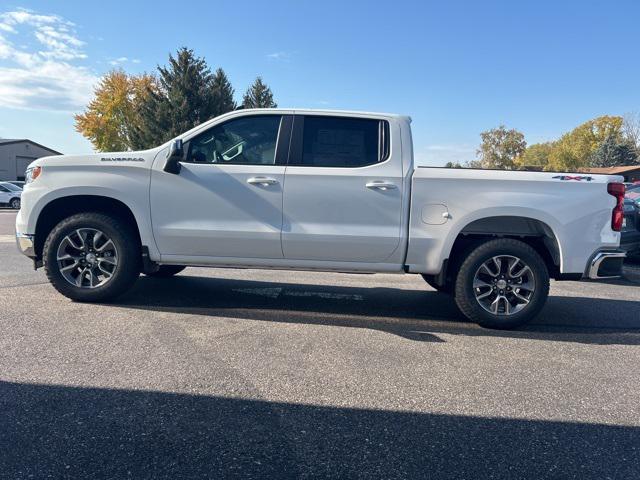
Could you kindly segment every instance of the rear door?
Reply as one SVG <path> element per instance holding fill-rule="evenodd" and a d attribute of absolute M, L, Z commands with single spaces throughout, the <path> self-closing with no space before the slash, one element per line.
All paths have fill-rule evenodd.
<path fill-rule="evenodd" d="M 296 115 L 284 186 L 282 243 L 285 259 L 377 263 L 385 262 L 398 248 L 401 232 L 403 174 L 400 148 L 392 149 L 389 123 L 384 119 L 352 117 Z"/>

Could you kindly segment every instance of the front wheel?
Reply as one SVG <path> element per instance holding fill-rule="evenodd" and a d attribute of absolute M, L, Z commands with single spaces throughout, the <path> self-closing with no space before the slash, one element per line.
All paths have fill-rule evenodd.
<path fill-rule="evenodd" d="M 461 265 L 455 284 L 455 296 L 457 305 L 466 317 L 484 327 L 500 329 L 512 329 L 527 323 L 537 315 L 545 304 L 549 291 L 549 274 L 545 263 L 538 253 L 526 243 L 511 239 L 496 239 L 485 243 L 474 249 Z"/>
<path fill-rule="evenodd" d="M 108 301 L 123 293 L 131 287 L 138 277 L 141 269 L 141 257 L 139 243 L 131 226 L 121 221 L 100 213 L 79 213 L 63 220 L 51 231 L 46 240 L 43 250 L 43 259 L 47 277 L 58 292 L 73 300 L 87 302 Z"/>
<path fill-rule="evenodd" d="M 20 198 L 14 198 L 12 199 L 11 200 L 9 206 L 13 209 L 19 210 L 21 206 L 21 202 Z"/>

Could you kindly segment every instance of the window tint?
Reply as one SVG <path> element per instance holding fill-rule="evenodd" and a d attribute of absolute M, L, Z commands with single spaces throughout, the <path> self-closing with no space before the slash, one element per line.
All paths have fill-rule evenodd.
<path fill-rule="evenodd" d="M 194 163 L 240 164 L 257 164 L 274 165 L 277 139 L 281 116 L 277 115 L 264 115 L 238 118 L 213 127 L 199 135 L 189 142 L 187 161 Z"/>
<path fill-rule="evenodd" d="M 5 187 L 4 186 L 4 185 L 0 185 L 0 192 L 6 192 L 9 190 Z"/>
<path fill-rule="evenodd" d="M 20 191 L 23 190 L 19 187 L 10 183 L 4 183 L 2 186 L 6 188 L 9 191 Z"/>
<path fill-rule="evenodd" d="M 381 160 L 380 152 L 379 135 L 381 122 L 377 120 L 320 116 L 316 117 L 306 116 L 304 120 L 302 154 L 301 158 L 293 159 L 293 164 L 308 166 L 329 167 L 358 167 L 375 164 Z"/>

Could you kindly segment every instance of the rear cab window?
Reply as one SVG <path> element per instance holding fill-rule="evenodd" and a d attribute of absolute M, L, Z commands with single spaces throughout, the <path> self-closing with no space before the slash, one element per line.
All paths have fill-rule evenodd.
<path fill-rule="evenodd" d="M 288 165 L 302 166 L 323 167 L 357 168 L 376 164 L 386 160 L 389 152 L 389 127 L 386 121 L 374 119 L 326 116 L 297 116 L 294 125 L 294 143 Z"/>

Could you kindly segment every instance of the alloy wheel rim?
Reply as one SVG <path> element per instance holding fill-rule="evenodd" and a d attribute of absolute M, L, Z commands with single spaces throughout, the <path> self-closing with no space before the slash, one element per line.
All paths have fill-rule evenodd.
<path fill-rule="evenodd" d="M 102 231 L 92 228 L 81 228 L 75 230 L 64 237 L 57 248 L 57 259 L 58 269 L 67 282 L 78 288 L 93 289 L 104 285 L 111 280 L 118 266 L 118 252 L 114 242 Z"/>
<path fill-rule="evenodd" d="M 476 301 L 485 311 L 498 316 L 508 316 L 516 314 L 528 306 L 532 300 L 535 290 L 535 280 L 532 269 L 519 257 L 508 255 L 499 255 L 491 258 L 482 263 L 476 272 L 473 281 L 473 288 Z"/>

